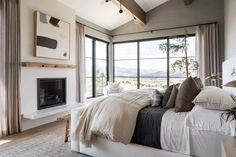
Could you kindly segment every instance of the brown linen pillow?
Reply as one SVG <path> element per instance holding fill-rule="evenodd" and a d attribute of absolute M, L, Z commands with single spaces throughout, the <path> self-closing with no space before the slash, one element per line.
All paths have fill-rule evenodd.
<path fill-rule="evenodd" d="M 164 95 L 162 99 L 162 107 L 166 106 L 167 103 L 171 94 L 173 87 L 173 85 L 172 85 L 170 86 L 166 89 L 166 90 Z"/>
<path fill-rule="evenodd" d="M 203 88 L 203 84 L 200 78 L 196 77 L 193 78 L 199 89 L 200 87 L 200 89 Z"/>
<path fill-rule="evenodd" d="M 197 85 L 192 77 L 189 77 L 182 83 L 179 89 L 175 102 L 175 111 L 178 112 L 186 112 L 191 111 L 194 105 L 192 102 L 197 95 L 198 95 L 201 90 L 201 88 Z"/>
<path fill-rule="evenodd" d="M 178 91 L 176 87 L 176 85 L 174 85 L 172 89 L 171 94 L 168 101 L 164 107 L 165 108 L 167 109 L 172 108 L 175 106 L 175 102 Z"/>

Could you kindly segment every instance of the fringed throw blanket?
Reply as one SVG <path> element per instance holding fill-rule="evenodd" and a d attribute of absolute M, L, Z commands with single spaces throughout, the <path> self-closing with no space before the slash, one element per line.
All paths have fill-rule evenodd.
<path fill-rule="evenodd" d="M 150 96 L 153 90 L 132 90 L 117 94 L 112 96 L 100 98 L 94 100 L 87 106 L 85 108 L 81 114 L 76 125 L 77 126 L 73 126 L 74 130 L 72 130 L 72 139 L 76 139 L 80 141 L 88 146 L 91 145 L 92 135 L 99 135 L 111 140 L 119 142 L 126 144 L 130 143 L 133 135 L 136 123 L 136 119 L 139 111 L 146 106 L 150 105 Z"/>

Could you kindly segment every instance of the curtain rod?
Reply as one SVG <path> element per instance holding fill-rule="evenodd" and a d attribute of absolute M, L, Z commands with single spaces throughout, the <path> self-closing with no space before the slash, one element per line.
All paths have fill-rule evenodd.
<path fill-rule="evenodd" d="M 192 25 L 188 25 L 175 27 L 167 28 L 157 29 L 145 31 L 134 32 L 130 33 L 124 33 L 113 35 L 112 36 L 112 37 L 117 36 L 130 35 L 137 34 L 146 33 L 150 32 L 150 33 L 159 31 L 170 30 L 184 28 L 192 27 L 204 25 L 213 24 L 217 24 L 217 22 L 212 22 L 208 23 L 205 23 Z"/>
<path fill-rule="evenodd" d="M 101 33 L 111 37 L 113 37 L 113 36 L 104 32 L 92 27 L 85 24 L 81 23 L 77 21 L 75 22 L 83 25 L 84 25 L 84 26 L 94 30 Z"/>

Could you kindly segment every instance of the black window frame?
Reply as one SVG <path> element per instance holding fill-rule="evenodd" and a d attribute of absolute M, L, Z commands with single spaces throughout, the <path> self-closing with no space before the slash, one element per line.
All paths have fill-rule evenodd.
<path fill-rule="evenodd" d="M 141 39 L 135 40 L 131 40 L 115 42 L 112 43 L 113 55 L 112 61 L 113 63 L 113 73 L 112 78 L 113 76 L 113 80 L 115 83 L 115 44 L 119 44 L 128 43 L 136 42 L 137 44 L 137 89 L 140 89 L 140 42 L 150 41 L 157 40 L 167 40 L 167 44 L 169 45 L 170 43 L 170 39 L 177 38 L 182 38 L 187 36 L 185 35 L 176 35 L 174 36 L 169 36 L 153 38 Z M 170 77 L 170 59 L 173 58 L 181 58 L 179 57 L 170 57 L 170 50 L 168 45 L 167 50 L 167 78 L 166 76 L 167 82 L 167 87 L 171 86 L 170 85 L 170 78 L 174 78 L 172 77 Z M 196 37 L 196 34 L 192 33 L 191 34 L 187 34 L 188 37 Z M 181 78 L 183 77 L 178 77 Z M 192 57 L 191 55 L 190 57 Z"/>
<path fill-rule="evenodd" d="M 106 85 L 109 80 L 109 42 L 92 36 L 86 34 L 85 37 L 91 39 L 92 41 L 92 95 L 91 97 L 87 97 L 87 99 L 93 98 L 101 96 L 103 96 L 103 94 L 99 95 L 96 95 L 96 41 L 102 42 L 106 44 Z M 87 78 L 86 75 L 85 77 Z"/>

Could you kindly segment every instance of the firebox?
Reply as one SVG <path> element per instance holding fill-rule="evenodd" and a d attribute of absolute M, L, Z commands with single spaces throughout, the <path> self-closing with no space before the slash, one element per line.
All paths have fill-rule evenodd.
<path fill-rule="evenodd" d="M 66 78 L 39 78 L 38 80 L 37 78 L 38 100 L 38 110 L 63 105 L 67 104 L 66 103 Z"/>

